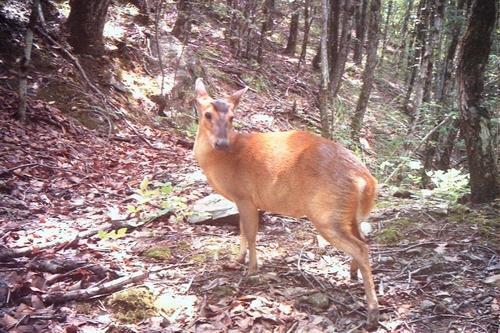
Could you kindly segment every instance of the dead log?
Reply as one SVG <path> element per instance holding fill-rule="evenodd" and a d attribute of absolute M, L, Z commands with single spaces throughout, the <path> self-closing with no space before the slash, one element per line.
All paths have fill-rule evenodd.
<path fill-rule="evenodd" d="M 149 273 L 147 272 L 139 272 L 116 279 L 105 283 L 99 286 L 89 287 L 89 288 L 70 291 L 60 291 L 45 295 L 42 298 L 45 304 L 62 303 L 75 300 L 86 300 L 94 297 L 113 293 L 124 288 L 125 286 L 139 282 L 148 277 Z"/>

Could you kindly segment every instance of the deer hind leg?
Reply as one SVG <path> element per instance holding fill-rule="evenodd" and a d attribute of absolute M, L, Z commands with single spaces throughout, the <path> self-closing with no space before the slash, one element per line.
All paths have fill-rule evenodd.
<path fill-rule="evenodd" d="M 368 305 L 367 310 L 368 315 L 367 322 L 367 329 L 371 330 L 377 328 L 379 314 L 377 298 L 372 274 L 369 261 L 369 257 L 368 246 L 361 240 L 356 237 L 351 231 L 347 231 L 349 224 L 345 228 L 346 223 L 335 221 L 328 219 L 321 221 L 312 219 L 313 223 L 324 238 L 330 242 L 335 247 L 345 252 L 353 258 L 351 265 L 351 277 L 353 270 L 356 274 L 358 267 L 361 273 Z"/>
<path fill-rule="evenodd" d="M 357 274 L 359 267 L 357 263 L 353 258 L 350 263 L 350 277 L 352 281 L 357 281 L 358 279 L 358 274 Z M 364 243 L 365 243 L 365 239 L 364 238 L 360 233 L 359 228 L 355 228 L 354 226 L 358 226 L 358 222 L 354 219 L 352 222 L 352 232 L 355 237 Z"/>
<path fill-rule="evenodd" d="M 256 237 L 259 221 L 258 209 L 250 202 L 236 202 L 240 215 L 240 227 L 241 231 L 240 240 L 240 250 L 239 259 L 244 262 L 248 248 L 249 256 L 248 273 L 251 274 L 256 272 L 258 267 L 257 263 L 256 246 Z"/>
<path fill-rule="evenodd" d="M 353 258 L 350 263 L 350 277 L 352 281 L 356 281 L 358 280 L 358 276 L 357 273 L 359 268 L 355 260 Z"/>

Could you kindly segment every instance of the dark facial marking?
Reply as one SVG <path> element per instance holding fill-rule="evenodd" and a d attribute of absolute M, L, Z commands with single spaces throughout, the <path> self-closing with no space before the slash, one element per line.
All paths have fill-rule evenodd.
<path fill-rule="evenodd" d="M 229 106 L 227 102 L 218 99 L 213 102 L 212 103 L 212 104 L 217 112 L 223 114 L 227 113 L 229 110 Z"/>

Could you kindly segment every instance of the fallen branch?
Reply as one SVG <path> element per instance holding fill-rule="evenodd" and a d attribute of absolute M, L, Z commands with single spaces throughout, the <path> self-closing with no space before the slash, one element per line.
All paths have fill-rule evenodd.
<path fill-rule="evenodd" d="M 68 168 L 53 166 L 45 164 L 37 163 L 27 163 L 29 164 L 24 164 L 8 169 L 0 171 L 0 176 L 5 175 L 3 174 L 8 174 L 18 169 L 30 167 L 42 167 L 52 169 L 60 170 L 75 174 L 84 177 L 88 176 L 84 174 L 77 171 L 72 170 Z"/>
<path fill-rule="evenodd" d="M 128 122 L 128 120 L 122 114 L 122 118 L 127 126 L 141 139 L 151 148 L 157 150 L 159 150 L 160 149 L 156 147 L 151 144 L 144 136 L 140 134 L 134 126 Z"/>
<path fill-rule="evenodd" d="M 107 113 L 100 109 L 101 108 L 96 107 L 95 109 L 90 108 L 88 109 L 82 109 L 81 111 L 85 112 L 94 113 L 101 116 L 102 117 L 107 121 L 108 125 L 108 129 L 107 140 L 109 141 L 111 137 L 112 131 L 113 133 L 114 128 L 113 124 L 110 118 Z"/>
<path fill-rule="evenodd" d="M 6 249 L 0 250 L 0 261 L 6 261 L 15 258 L 26 256 L 30 256 L 44 250 L 51 248 L 57 248 L 64 247 L 70 244 L 76 244 L 80 239 L 84 239 L 92 237 L 96 235 L 101 231 L 105 231 L 114 230 L 122 228 L 127 228 L 127 232 L 138 229 L 156 220 L 159 216 L 155 215 L 143 220 L 141 223 L 133 225 L 126 223 L 123 221 L 113 221 L 100 226 L 100 228 L 90 230 L 80 233 L 72 239 L 68 240 L 59 240 L 43 244 L 11 249 Z M 166 215 L 170 216 L 173 212 L 168 212 L 160 216 Z"/>
<path fill-rule="evenodd" d="M 325 294 L 331 302 L 342 306 L 347 309 L 352 309 L 352 313 L 353 312 L 360 314 L 364 316 L 365 314 L 358 309 L 354 309 L 350 306 L 338 300 L 338 298 L 331 294 L 328 290 L 314 275 L 304 271 L 301 265 L 301 260 L 304 248 L 304 246 L 299 254 L 296 267 L 306 282 L 308 282 L 310 286 L 314 289 L 319 291 Z M 314 284 L 307 276 L 307 275 L 311 276 L 319 286 L 319 287 Z"/>
<path fill-rule="evenodd" d="M 137 283 L 148 277 L 149 273 L 147 272 L 139 272 L 126 276 L 107 282 L 98 287 L 93 287 L 71 291 L 66 291 L 49 294 L 43 296 L 42 299 L 46 304 L 61 303 L 74 300 L 86 300 L 94 297 L 113 293 L 123 288 L 129 284 Z"/>
<path fill-rule="evenodd" d="M 4 176 L 2 175 L 7 174 L 11 173 L 16 170 L 30 167 L 37 166 L 40 164 L 38 163 L 26 163 L 28 164 L 24 164 L 13 167 L 8 169 L 2 170 L 0 172 L 0 176 Z"/>

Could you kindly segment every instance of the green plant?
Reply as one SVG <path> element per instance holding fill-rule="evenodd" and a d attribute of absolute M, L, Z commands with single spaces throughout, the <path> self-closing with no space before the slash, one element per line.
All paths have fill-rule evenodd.
<path fill-rule="evenodd" d="M 151 182 L 147 176 L 140 183 L 139 187 L 131 197 L 136 203 L 127 207 L 127 211 L 131 214 L 140 214 L 146 211 L 154 216 L 160 216 L 173 211 L 177 216 L 182 218 L 188 215 L 187 206 L 185 198 L 173 194 L 174 189 L 170 182 Z"/>
<path fill-rule="evenodd" d="M 462 197 L 470 193 L 469 182 L 469 175 L 460 171 L 462 170 L 452 168 L 446 171 L 440 170 L 427 172 L 427 173 L 435 187 L 433 190 L 423 190 L 429 192 L 429 194 L 455 203 Z"/>

